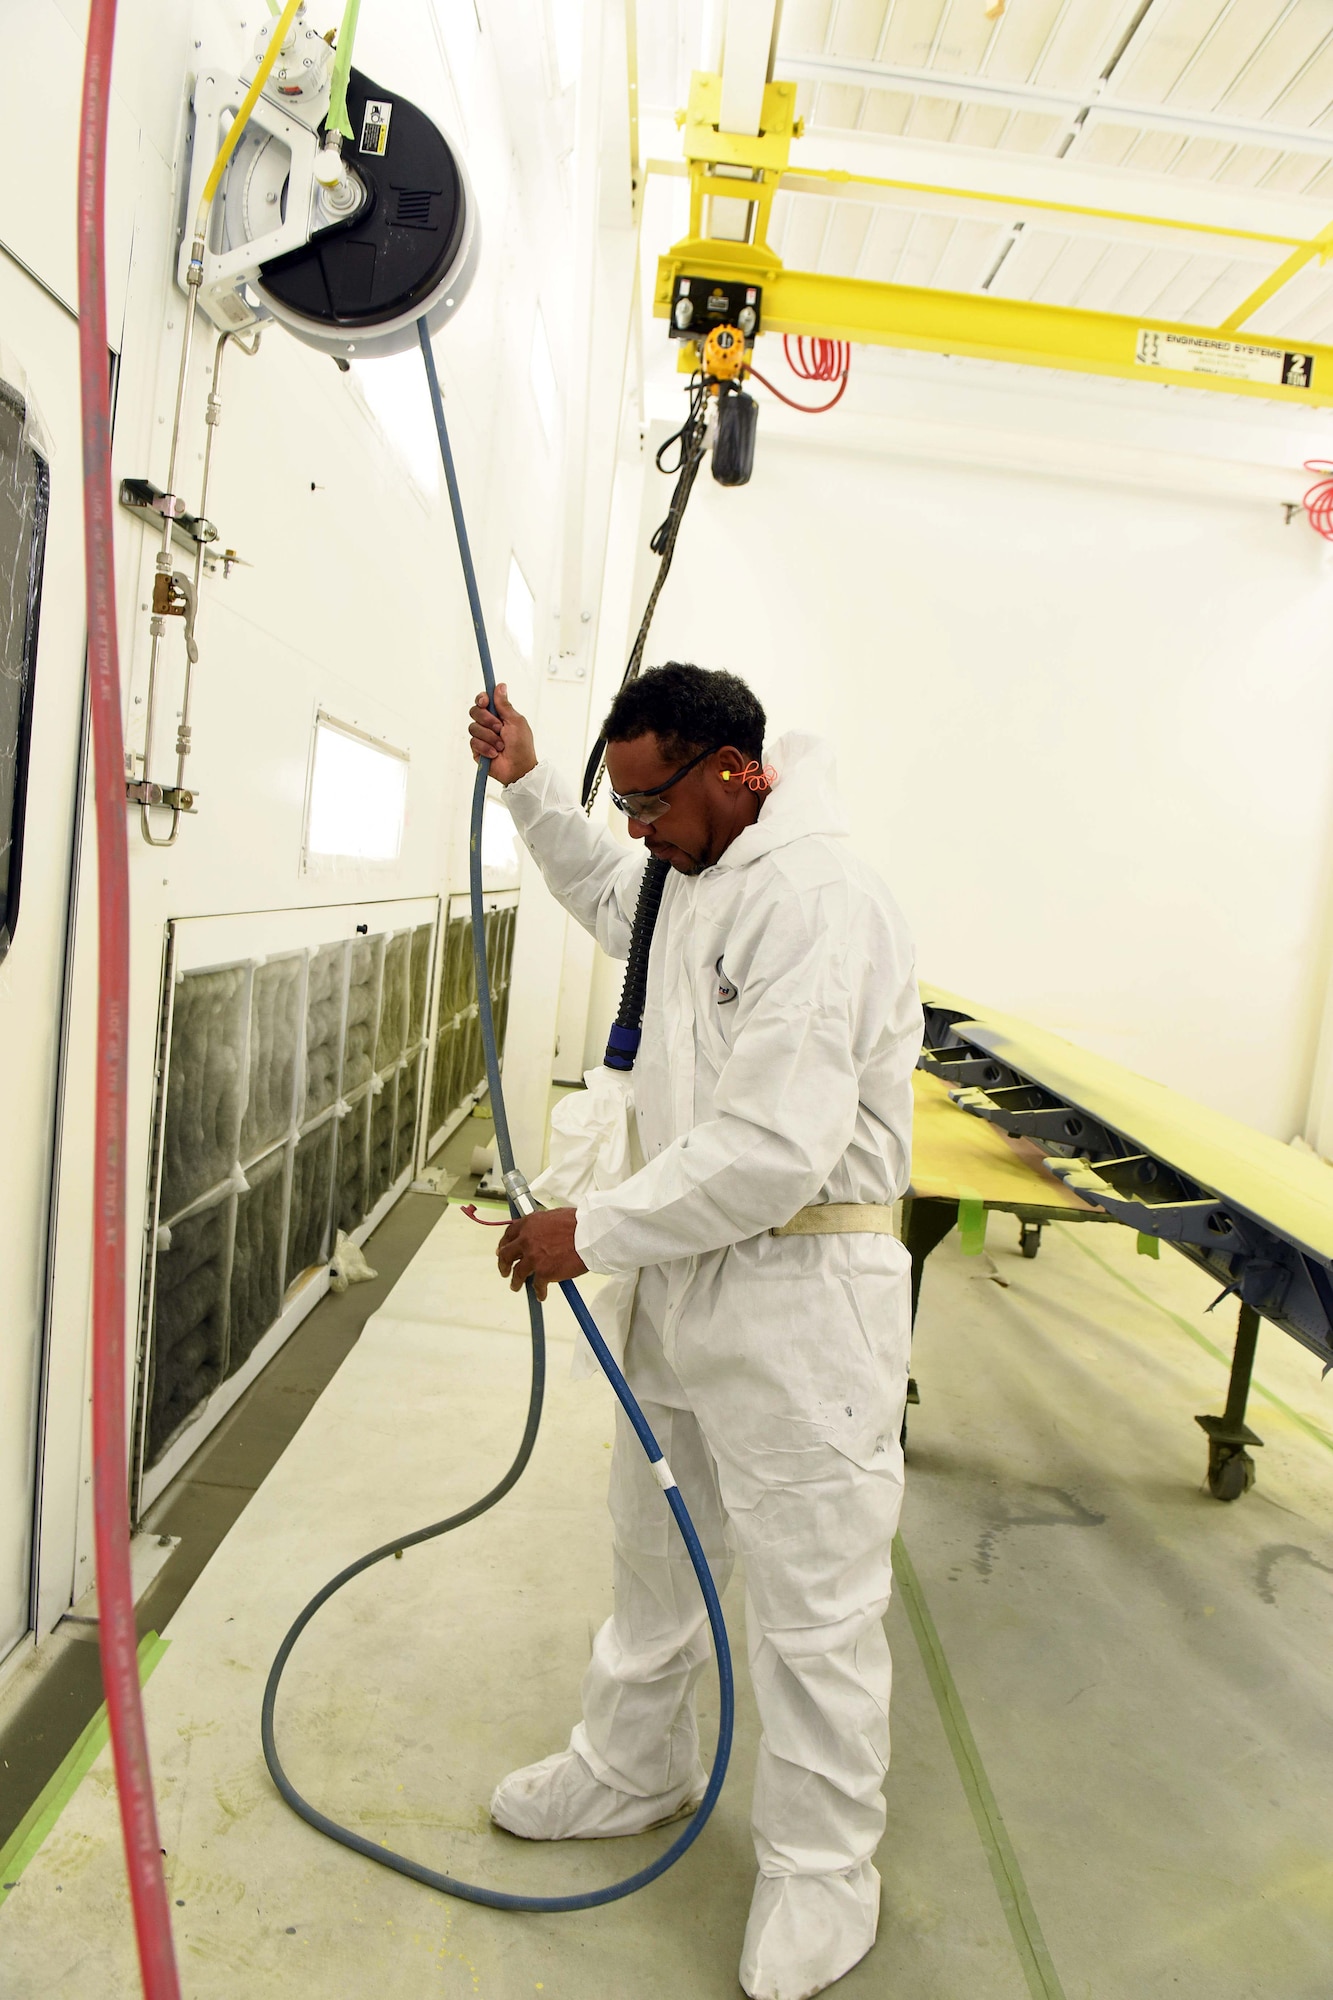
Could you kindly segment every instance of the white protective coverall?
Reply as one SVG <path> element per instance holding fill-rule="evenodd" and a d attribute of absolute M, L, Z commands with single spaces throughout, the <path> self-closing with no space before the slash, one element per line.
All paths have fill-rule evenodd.
<path fill-rule="evenodd" d="M 672 1468 L 722 1586 L 738 1549 L 745 1568 L 749 1662 L 762 1728 L 752 1822 L 761 1878 L 837 1874 L 879 1888 L 869 1863 L 883 1832 L 891 1661 L 883 1628 L 903 1482 L 900 1440 L 910 1348 L 909 1257 L 889 1234 L 771 1236 L 810 1203 L 893 1203 L 909 1183 L 913 1070 L 923 1028 L 907 926 L 882 883 L 850 850 L 827 743 L 790 734 L 766 753 L 777 778 L 757 817 L 703 873 L 669 875 L 653 942 L 633 1096 L 644 1167 L 580 1202 L 575 1248 L 591 1272 L 639 1275 L 625 1355 L 626 1372 Z M 700 1766 L 691 1692 L 711 1653 L 706 1617 L 688 1558 L 633 1433 L 619 1411 L 609 1494 L 615 1534 L 614 1613 L 597 1636 L 572 1744 L 602 1784 L 645 1799 L 687 1788 Z M 503 795 L 518 830 L 559 902 L 615 957 L 625 957 L 646 856 L 593 825 L 547 765 L 540 764 Z"/>

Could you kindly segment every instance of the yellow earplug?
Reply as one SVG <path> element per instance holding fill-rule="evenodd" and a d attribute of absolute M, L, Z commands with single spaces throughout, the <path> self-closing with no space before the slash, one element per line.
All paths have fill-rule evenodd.
<path fill-rule="evenodd" d="M 729 780 L 731 773 L 729 770 L 723 770 L 720 774 L 723 780 Z"/>

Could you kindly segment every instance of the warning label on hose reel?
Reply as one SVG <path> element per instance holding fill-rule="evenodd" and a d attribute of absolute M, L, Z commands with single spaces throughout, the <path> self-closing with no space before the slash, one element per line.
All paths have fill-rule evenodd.
<path fill-rule="evenodd" d="M 360 140 L 359 151 L 383 157 L 387 152 L 390 124 L 393 106 L 391 102 L 368 100 L 366 104 Z"/>
<path fill-rule="evenodd" d="M 1225 340 L 1206 335 L 1195 336 L 1144 329 L 1138 333 L 1135 359 L 1140 366 L 1173 372 L 1218 376 L 1270 386 L 1308 389 L 1313 386 L 1314 355 L 1280 348 Z"/>

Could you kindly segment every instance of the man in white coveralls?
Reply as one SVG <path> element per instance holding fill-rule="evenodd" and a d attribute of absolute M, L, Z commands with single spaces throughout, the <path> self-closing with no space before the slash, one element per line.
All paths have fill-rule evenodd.
<path fill-rule="evenodd" d="M 634 840 L 671 865 L 652 946 L 633 1097 L 643 1164 L 618 1186 L 510 1224 L 498 1248 L 501 1269 L 516 1287 L 530 1276 L 542 1287 L 586 1272 L 638 1275 L 624 1369 L 672 1468 L 721 1587 L 736 1549 L 744 1561 L 749 1662 L 762 1731 L 752 1815 L 759 1871 L 739 1968 L 751 2000 L 806 2000 L 844 1975 L 874 1944 L 881 1893 L 873 1858 L 884 1828 L 891 1662 L 883 1626 L 904 1477 L 899 1443 L 909 1359 L 909 1257 L 890 1231 L 889 1209 L 909 1183 L 913 1069 L 923 1031 L 909 935 L 886 887 L 849 849 L 829 745 L 794 733 L 763 749 L 764 709 L 735 675 L 669 663 L 622 687 L 605 724 L 608 777 Z M 597 1635 L 570 1747 L 503 1780 L 490 1808 L 497 1824 L 530 1840 L 630 1835 L 696 1809 L 705 1787 L 692 1695 L 711 1652 L 706 1616 L 686 1552 L 635 1437 L 619 1409 L 609 1495 L 615 1542 L 613 1614 Z M 645 859 L 593 824 L 536 751 L 528 724 L 498 688 L 496 717 L 480 698 L 470 713 L 473 755 L 489 757 L 517 829 L 560 903 L 614 957 L 626 956 Z"/>

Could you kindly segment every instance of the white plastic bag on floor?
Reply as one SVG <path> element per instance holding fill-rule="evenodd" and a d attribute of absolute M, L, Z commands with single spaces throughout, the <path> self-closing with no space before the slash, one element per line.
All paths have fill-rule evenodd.
<path fill-rule="evenodd" d="M 362 1251 L 343 1231 L 338 1230 L 334 1252 L 330 1262 L 330 1290 L 335 1293 L 345 1292 L 351 1284 L 373 1280 L 379 1275 L 369 1264 Z"/>
<path fill-rule="evenodd" d="M 634 1115 L 632 1073 L 611 1070 L 602 1065 L 585 1073 L 585 1089 L 562 1098 L 552 1113 L 548 1167 L 532 1182 L 532 1191 L 546 1206 L 575 1206 L 589 1193 L 618 1186 L 642 1164 Z M 606 1278 L 588 1302 L 595 1322 L 617 1361 L 621 1363 L 637 1284 L 637 1273 Z M 601 1373 L 586 1342 L 580 1337 L 575 1349 L 572 1373 L 576 1380 Z"/>

